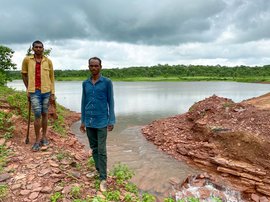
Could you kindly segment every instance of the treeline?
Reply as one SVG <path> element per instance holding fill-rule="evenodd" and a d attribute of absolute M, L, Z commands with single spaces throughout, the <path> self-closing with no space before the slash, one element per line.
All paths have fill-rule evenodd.
<path fill-rule="evenodd" d="M 158 65 L 149 67 L 134 67 L 124 68 L 102 69 L 102 75 L 113 79 L 117 79 L 134 78 L 143 77 L 147 78 L 156 77 L 165 77 L 163 78 L 172 77 L 179 77 L 177 78 L 186 77 L 227 77 L 231 78 L 260 77 L 270 77 L 270 65 L 252 67 L 246 66 L 241 66 L 229 67 L 217 65 L 215 66 L 191 65 L 162 65 Z M 89 70 L 55 70 L 55 78 L 65 78 L 70 77 L 77 78 L 75 77 L 85 78 L 89 76 Z M 21 79 L 20 71 L 13 71 L 9 73 L 13 79 Z"/>

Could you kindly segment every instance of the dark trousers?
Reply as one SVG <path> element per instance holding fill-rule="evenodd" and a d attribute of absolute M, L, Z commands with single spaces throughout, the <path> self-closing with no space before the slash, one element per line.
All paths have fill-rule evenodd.
<path fill-rule="evenodd" d="M 107 178 L 107 152 L 106 147 L 107 131 L 107 127 L 103 128 L 91 128 L 87 127 L 86 130 L 90 146 L 91 150 L 92 148 L 92 153 L 95 164 L 96 170 L 99 172 L 100 176 L 100 180 L 106 180 Z"/>

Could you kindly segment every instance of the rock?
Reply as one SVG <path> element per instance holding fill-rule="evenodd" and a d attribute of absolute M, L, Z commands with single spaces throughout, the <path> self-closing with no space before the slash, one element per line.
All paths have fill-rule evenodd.
<path fill-rule="evenodd" d="M 63 187 L 59 186 L 56 186 L 54 189 L 55 192 L 58 192 L 63 190 Z"/>
<path fill-rule="evenodd" d="M 72 186 L 70 185 L 67 186 L 66 185 L 62 191 L 63 194 L 68 194 L 71 190 Z"/>
<path fill-rule="evenodd" d="M 251 194 L 251 199 L 256 202 L 259 202 L 260 198 L 257 194 Z"/>
<path fill-rule="evenodd" d="M 13 178 L 16 180 L 20 180 L 25 178 L 26 176 L 26 174 L 23 174 L 21 173 L 17 175 Z"/>
<path fill-rule="evenodd" d="M 220 167 L 217 167 L 217 171 L 221 172 L 226 173 L 237 176 L 240 176 L 240 173 L 234 170 L 222 167 L 218 166 Z"/>
<path fill-rule="evenodd" d="M 71 170 L 71 175 L 77 178 L 80 178 L 81 176 L 80 172 L 72 171 Z"/>
<path fill-rule="evenodd" d="M 51 169 L 49 168 L 45 169 L 44 169 L 39 172 L 38 176 L 41 177 L 47 174 L 51 173 Z"/>
<path fill-rule="evenodd" d="M 30 194 L 29 197 L 30 200 L 33 200 L 37 198 L 39 194 L 39 192 L 34 192 Z"/>
<path fill-rule="evenodd" d="M 15 190 L 21 188 L 22 185 L 20 184 L 15 184 L 11 186 L 11 190 Z"/>
<path fill-rule="evenodd" d="M 6 140 L 5 138 L 0 138 L 0 146 L 3 146 L 5 144 Z"/>
<path fill-rule="evenodd" d="M 23 196 L 27 195 L 32 191 L 28 190 L 21 190 L 20 193 L 20 195 L 24 195 Z"/>
<path fill-rule="evenodd" d="M 265 197 L 261 197 L 259 201 L 262 202 L 269 202 L 269 200 Z"/>
<path fill-rule="evenodd" d="M 200 197 L 200 199 L 206 199 L 210 197 L 211 195 L 211 191 L 208 189 L 204 187 L 203 187 L 198 190 Z"/>
<path fill-rule="evenodd" d="M 46 186 L 41 189 L 41 193 L 45 193 L 50 194 L 52 192 L 52 188 L 48 186 Z"/>
<path fill-rule="evenodd" d="M 49 161 L 49 164 L 53 167 L 59 167 L 59 163 L 58 165 L 57 163 L 53 161 Z"/>
<path fill-rule="evenodd" d="M 2 174 L 0 176 L 0 182 L 1 182 L 5 181 L 11 177 L 10 174 L 6 173 Z"/>

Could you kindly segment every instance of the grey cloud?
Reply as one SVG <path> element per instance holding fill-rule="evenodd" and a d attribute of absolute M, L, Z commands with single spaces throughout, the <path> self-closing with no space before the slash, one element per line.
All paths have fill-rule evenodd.
<path fill-rule="evenodd" d="M 188 1 L 180 0 L 162 1 L 144 0 L 129 1 L 117 0 L 112 2 L 103 0 L 98 1 L 76 0 L 78 1 L 64 0 L 53 1 L 51 0 L 46 1 L 26 0 L 21 3 L 14 0 L 3 0 L 0 16 L 3 22 L 0 26 L 1 32 L 1 42 L 10 43 L 19 43 L 31 41 L 38 38 L 43 40 L 80 39 L 111 41 L 144 44 L 155 44 L 159 45 L 170 44 L 172 45 L 192 41 L 209 41 L 216 37 L 209 32 L 211 28 L 211 18 L 222 11 L 225 4 L 219 0 L 192 0 Z"/>
<path fill-rule="evenodd" d="M 46 1 L 28 0 L 21 1 L 13 0 L 0 0 L 1 4 L 0 13 L 1 22 L 0 27 L 0 43 L 25 43 L 36 39 L 53 41 L 67 39 L 81 39 L 119 42 L 137 44 L 164 45 L 176 45 L 191 42 L 209 42 L 218 40 L 222 33 L 229 28 L 233 35 L 230 43 L 239 42 L 244 42 L 263 39 L 268 39 L 270 36 L 270 0 L 194 0 L 162 0 L 158 1 L 150 0 L 137 0 L 131 1 L 117 0 L 111 1 L 101 0 L 97 1 L 91 0 L 60 0 L 54 1 L 50 0 Z"/>

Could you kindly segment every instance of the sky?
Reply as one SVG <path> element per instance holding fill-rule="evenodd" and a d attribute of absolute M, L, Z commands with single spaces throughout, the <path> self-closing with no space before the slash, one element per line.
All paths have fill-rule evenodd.
<path fill-rule="evenodd" d="M 93 56 L 99 56 L 103 62 L 103 68 L 120 68 L 136 66 L 151 66 L 160 64 L 209 65 L 235 66 L 239 65 L 260 66 L 270 64 L 270 0 L 128 0 L 22 0 L 0 0 L 0 45 L 6 46 L 15 51 L 13 61 L 20 70 L 21 63 L 28 49 L 34 40 L 41 40 L 44 44 L 45 49 L 52 49 L 50 57 L 54 65 L 54 69 L 87 69 L 88 59 Z"/>

